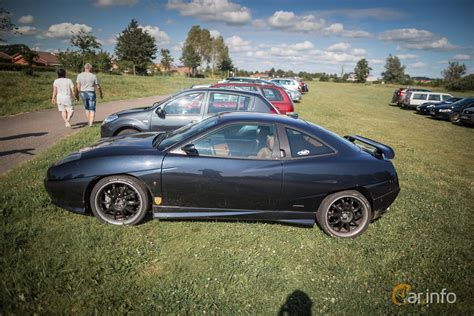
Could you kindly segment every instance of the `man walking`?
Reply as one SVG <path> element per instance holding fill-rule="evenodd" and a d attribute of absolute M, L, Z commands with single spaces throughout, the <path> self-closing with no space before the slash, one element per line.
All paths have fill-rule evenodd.
<path fill-rule="evenodd" d="M 89 63 L 86 63 L 84 67 L 84 72 L 78 74 L 76 82 L 77 87 L 77 91 L 79 91 L 81 97 L 84 105 L 88 124 L 90 126 L 92 126 L 95 118 L 96 102 L 96 88 L 99 92 L 99 95 L 102 100 L 103 96 L 103 93 L 98 81 L 97 76 L 91 72 L 93 66 Z"/>

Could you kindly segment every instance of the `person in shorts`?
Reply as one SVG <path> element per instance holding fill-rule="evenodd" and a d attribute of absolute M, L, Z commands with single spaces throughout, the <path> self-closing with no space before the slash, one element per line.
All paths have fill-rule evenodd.
<path fill-rule="evenodd" d="M 54 80 L 53 87 L 53 93 L 51 101 L 52 104 L 56 104 L 58 108 L 65 123 L 65 127 L 71 127 L 70 121 L 72 117 L 74 112 L 73 105 L 73 98 L 76 94 L 74 85 L 71 79 L 66 78 L 66 71 L 63 69 L 59 69 L 57 72 L 58 78 Z"/>
<path fill-rule="evenodd" d="M 92 66 L 90 63 L 86 63 L 84 67 L 84 72 L 80 73 L 77 77 L 76 82 L 77 91 L 79 91 L 82 100 L 85 108 L 85 112 L 87 120 L 89 126 L 92 126 L 95 118 L 96 104 L 96 88 L 99 92 L 100 97 L 102 100 L 103 96 L 102 90 L 96 75 L 92 73 Z"/>

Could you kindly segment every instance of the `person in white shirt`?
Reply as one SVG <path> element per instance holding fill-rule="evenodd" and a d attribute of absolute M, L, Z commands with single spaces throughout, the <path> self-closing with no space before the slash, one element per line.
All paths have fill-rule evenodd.
<path fill-rule="evenodd" d="M 95 118 L 96 102 L 96 87 L 99 92 L 100 98 L 103 99 L 103 94 L 96 75 L 91 72 L 92 68 L 92 64 L 86 63 L 84 67 L 84 72 L 78 74 L 76 81 L 77 89 L 80 93 L 85 109 L 87 119 L 89 126 L 92 126 Z"/>
<path fill-rule="evenodd" d="M 59 69 L 57 72 L 59 78 L 55 80 L 53 84 L 53 93 L 51 101 L 52 104 L 56 104 L 58 108 L 65 123 L 65 127 L 71 127 L 70 121 L 72 117 L 74 112 L 73 105 L 73 99 L 76 95 L 74 85 L 71 79 L 66 78 L 66 71 L 63 69 Z"/>

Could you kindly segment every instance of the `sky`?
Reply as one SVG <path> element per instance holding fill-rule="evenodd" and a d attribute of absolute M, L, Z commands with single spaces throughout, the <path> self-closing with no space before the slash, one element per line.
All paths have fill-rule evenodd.
<path fill-rule="evenodd" d="M 441 71 L 447 67 L 448 61 L 458 61 L 466 64 L 469 73 L 474 73 L 474 1 L 457 0 L 441 1 L 403 1 L 369 1 L 307 0 L 303 1 L 269 0 L 256 1 L 232 0 L 68 0 L 0 0 L 0 6 L 10 12 L 12 22 L 18 26 L 20 34 L 1 34 L 8 44 L 23 43 L 38 50 L 55 52 L 71 48 L 69 42 L 72 32 L 83 30 L 92 34 L 99 40 L 103 48 L 113 54 L 115 45 L 115 38 L 133 18 L 155 38 L 159 49 L 169 48 L 178 65 L 182 44 L 190 28 L 195 24 L 210 30 L 213 36 L 222 35 L 230 50 L 230 54 L 235 66 L 242 69 L 264 71 L 272 68 L 285 70 L 334 73 L 351 72 L 359 59 L 366 58 L 372 70 L 370 74 L 378 78 L 384 69 L 385 60 L 389 54 L 398 56 L 410 76 L 441 77 Z"/>

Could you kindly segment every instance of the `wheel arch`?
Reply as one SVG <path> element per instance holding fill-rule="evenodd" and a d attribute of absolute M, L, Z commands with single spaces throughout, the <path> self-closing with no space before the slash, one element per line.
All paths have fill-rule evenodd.
<path fill-rule="evenodd" d="M 120 127 L 113 132 L 113 136 L 117 136 L 121 131 L 128 129 L 132 129 L 137 131 L 138 132 L 143 132 L 143 130 L 138 127 L 134 125 L 125 125 Z"/>

